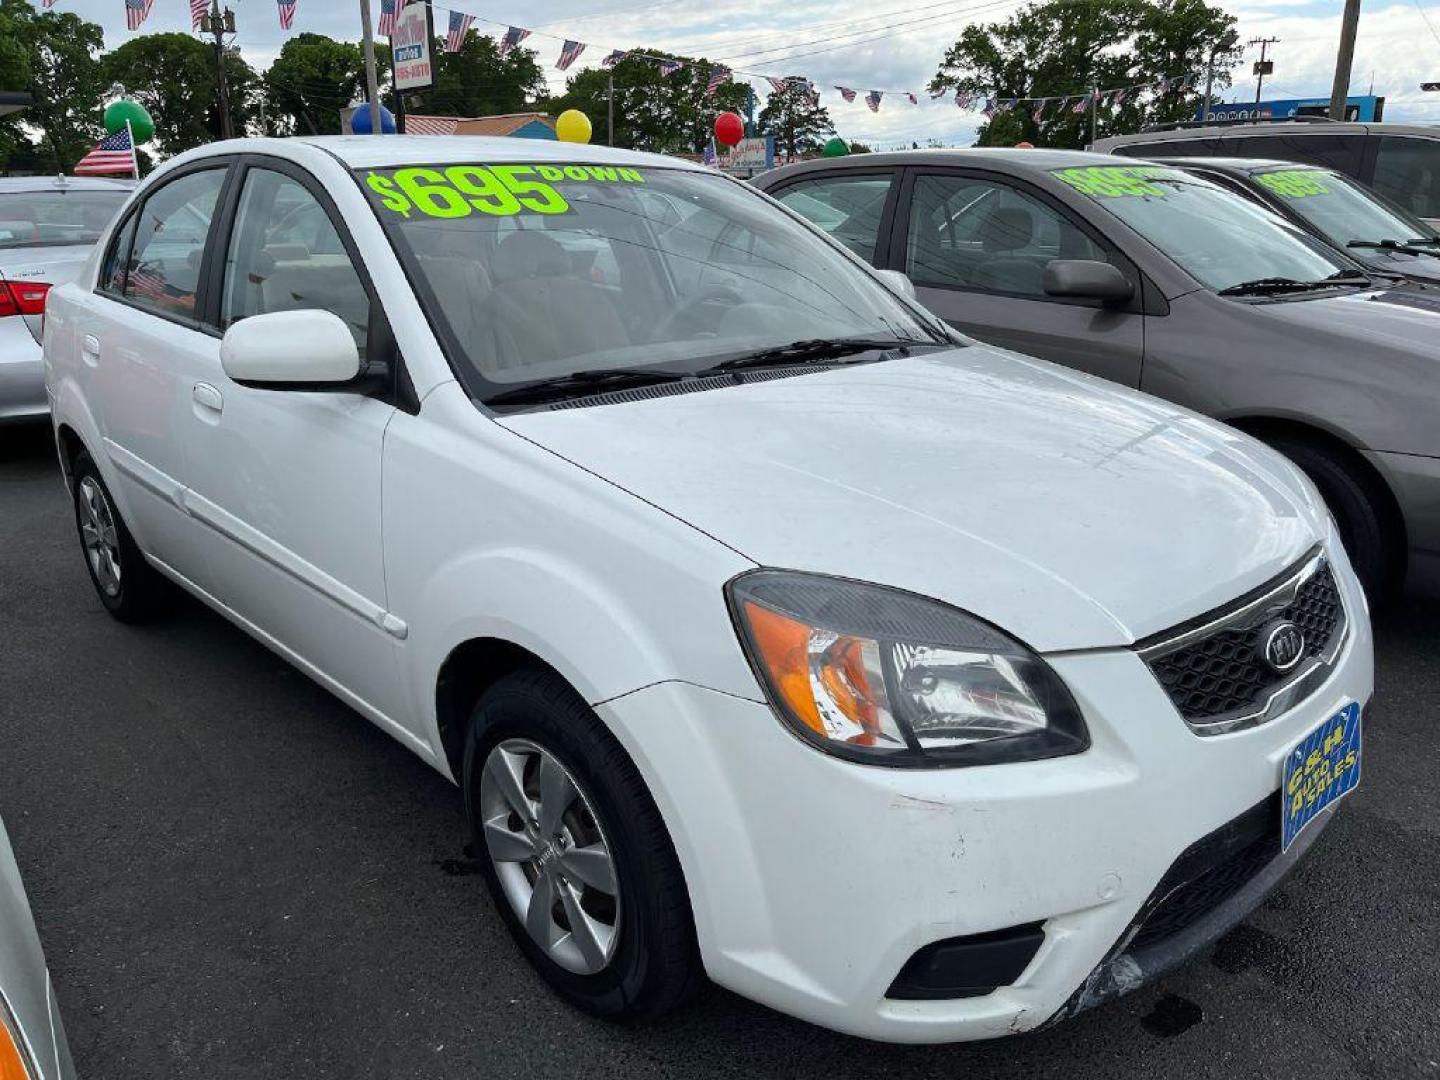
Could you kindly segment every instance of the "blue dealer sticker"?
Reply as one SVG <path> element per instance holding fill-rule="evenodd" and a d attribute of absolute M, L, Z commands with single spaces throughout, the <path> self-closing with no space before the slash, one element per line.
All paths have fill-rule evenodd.
<path fill-rule="evenodd" d="M 1315 729 L 1285 758 L 1282 777 L 1282 851 L 1288 849 L 1299 833 L 1327 807 L 1358 786 L 1361 775 L 1361 716 L 1359 703 L 1351 702 Z"/>

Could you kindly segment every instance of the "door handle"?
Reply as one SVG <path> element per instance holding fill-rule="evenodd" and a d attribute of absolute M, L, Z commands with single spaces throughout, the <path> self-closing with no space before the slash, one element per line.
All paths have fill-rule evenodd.
<path fill-rule="evenodd" d="M 224 407 L 223 396 L 217 388 L 204 382 L 194 384 L 192 392 L 193 400 L 198 406 L 215 413 L 221 413 Z"/>
<path fill-rule="evenodd" d="M 98 365 L 100 350 L 100 343 L 98 337 L 88 333 L 83 336 L 82 343 L 82 359 L 92 367 Z"/>

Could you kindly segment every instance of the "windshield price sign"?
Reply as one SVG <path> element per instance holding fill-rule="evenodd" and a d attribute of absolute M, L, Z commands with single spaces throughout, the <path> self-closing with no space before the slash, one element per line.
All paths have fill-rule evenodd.
<path fill-rule="evenodd" d="M 443 168 L 417 167 L 399 169 L 391 173 L 373 171 L 366 174 L 366 183 L 386 208 L 408 218 L 412 212 L 435 218 L 461 218 L 476 212 L 496 216 L 511 216 L 523 213 L 562 214 L 571 210 L 568 200 L 552 185 L 557 182 L 644 184 L 640 170 L 605 166 L 496 164 L 486 166 L 466 164 Z"/>

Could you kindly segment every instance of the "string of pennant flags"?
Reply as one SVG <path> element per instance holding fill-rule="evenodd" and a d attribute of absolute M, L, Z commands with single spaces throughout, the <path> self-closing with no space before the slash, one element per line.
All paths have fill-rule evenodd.
<path fill-rule="evenodd" d="M 960 110 L 981 112 L 988 120 L 1010 111 L 1027 111 L 1038 125 L 1055 105 L 1055 115 L 1083 115 L 1092 108 L 1117 107 L 1148 91 L 1164 95 L 1192 88 L 1200 77 L 1196 72 L 1123 86 L 1068 95 L 1023 98 L 956 91 L 942 90 L 929 93 L 930 101 L 951 100 Z M 713 97 L 723 85 L 735 81 L 762 80 L 775 94 L 798 88 L 818 106 L 822 90 L 811 80 L 802 76 L 779 77 L 765 73 L 738 70 L 707 60 L 688 61 L 644 53 L 641 49 L 611 49 L 600 59 L 600 66 L 611 69 L 623 61 L 638 60 L 655 64 L 662 76 L 671 76 L 690 66 L 706 68 L 706 96 Z M 505 28 L 496 45 L 503 59 L 533 35 L 562 42 L 554 68 L 565 73 L 592 45 L 585 42 L 502 23 L 472 14 L 431 5 L 447 13 L 442 49 L 447 52 L 460 52 L 475 21 Z M 899 100 L 917 107 L 922 100 L 913 90 L 863 90 L 838 83 L 832 87 L 848 105 L 860 99 L 872 113 L 879 113 L 883 99 Z M 380 0 L 376 32 L 387 37 L 394 33 L 397 16 L 408 0 Z M 127 29 L 136 31 L 149 15 L 156 0 L 124 0 Z M 291 30 L 299 0 L 276 0 L 281 29 Z M 194 30 L 199 28 L 210 5 L 210 0 L 187 0 Z M 45 9 L 54 5 L 57 0 L 41 0 Z"/>

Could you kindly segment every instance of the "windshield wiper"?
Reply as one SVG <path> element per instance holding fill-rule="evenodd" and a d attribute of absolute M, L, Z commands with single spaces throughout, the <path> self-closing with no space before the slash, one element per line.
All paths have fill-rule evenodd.
<path fill-rule="evenodd" d="M 793 364 L 828 363 L 861 353 L 875 351 L 901 351 L 906 353 L 915 347 L 944 347 L 943 343 L 920 339 L 821 338 L 800 340 L 781 346 L 768 348 L 734 357 L 700 370 L 696 375 L 703 376 L 749 368 L 773 367 Z"/>
<path fill-rule="evenodd" d="M 526 383 L 483 399 L 487 405 L 528 403 L 570 396 L 582 396 L 607 390 L 678 381 L 692 377 L 686 374 L 667 370 L 634 367 L 587 369 Z"/>
<path fill-rule="evenodd" d="M 1301 281 L 1285 277 L 1267 277 L 1239 283 L 1217 291 L 1220 296 L 1262 296 L 1331 288 L 1339 285 L 1354 284 L 1358 285 L 1369 284 L 1369 278 L 1352 271 L 1341 271 L 1324 279 L 1312 281 Z"/>
<path fill-rule="evenodd" d="M 1392 239 L 1383 239 L 1375 241 L 1355 240 L 1348 242 L 1347 247 L 1393 251 L 1419 255 L 1426 255 L 1432 253 L 1424 248 L 1440 245 L 1440 238 L 1409 238 L 1403 241 Z"/>

